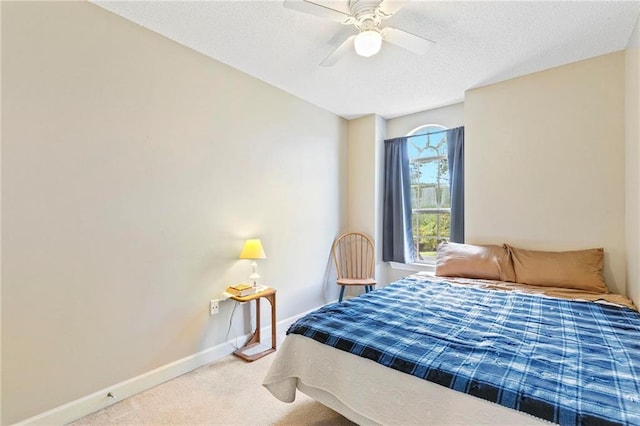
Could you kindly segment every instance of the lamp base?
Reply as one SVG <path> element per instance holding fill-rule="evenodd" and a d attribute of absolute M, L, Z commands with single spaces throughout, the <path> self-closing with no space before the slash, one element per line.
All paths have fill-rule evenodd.
<path fill-rule="evenodd" d="M 250 279 L 253 283 L 253 287 L 257 287 L 257 281 L 260 277 L 261 276 L 256 273 L 254 273 L 249 276 L 249 281 Z"/>

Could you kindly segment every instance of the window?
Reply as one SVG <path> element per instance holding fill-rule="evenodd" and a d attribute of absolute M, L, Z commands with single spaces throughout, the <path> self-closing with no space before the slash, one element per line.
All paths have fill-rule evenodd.
<path fill-rule="evenodd" d="M 408 150 L 411 180 L 413 242 L 415 250 L 417 262 L 426 262 L 433 261 L 439 242 L 449 240 L 451 210 L 449 180 L 449 171 L 447 157 L 447 140 L 444 126 L 430 124 L 419 127 L 408 134 Z"/>

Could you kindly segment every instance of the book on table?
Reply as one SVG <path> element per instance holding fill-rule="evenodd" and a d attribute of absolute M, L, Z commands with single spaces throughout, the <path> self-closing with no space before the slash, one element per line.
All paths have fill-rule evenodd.
<path fill-rule="evenodd" d="M 250 295 L 256 293 L 257 288 L 250 284 L 246 284 L 242 283 L 228 287 L 226 291 L 230 294 L 234 296 L 241 297 Z"/>

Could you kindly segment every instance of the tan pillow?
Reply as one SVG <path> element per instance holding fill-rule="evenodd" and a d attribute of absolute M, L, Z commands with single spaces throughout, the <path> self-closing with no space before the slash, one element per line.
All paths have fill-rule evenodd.
<path fill-rule="evenodd" d="M 508 251 L 503 247 L 495 245 L 476 245 L 444 242 L 439 245 L 436 258 L 435 276 L 464 277 L 515 282 L 515 274 Z"/>
<path fill-rule="evenodd" d="M 568 288 L 601 293 L 608 293 L 609 291 L 602 276 L 602 271 L 604 259 L 604 249 L 598 248 L 575 251 L 553 252 L 520 249 L 504 244 L 511 255 L 516 277 L 516 282 L 533 285 Z"/>

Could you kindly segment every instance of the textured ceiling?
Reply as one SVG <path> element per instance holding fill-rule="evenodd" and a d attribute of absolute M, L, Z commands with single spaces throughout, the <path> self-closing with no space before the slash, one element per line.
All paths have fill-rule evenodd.
<path fill-rule="evenodd" d="M 99 6 L 325 109 L 349 119 L 372 113 L 388 118 L 462 101 L 465 90 L 525 74 L 619 50 L 625 48 L 640 13 L 640 1 L 578 2 L 573 1 L 501 2 L 411 1 L 382 24 L 405 30 L 437 42 L 423 55 L 417 55 L 385 42 L 380 53 L 370 58 L 349 54 L 332 67 L 320 67 L 319 63 L 345 39 L 356 32 L 354 28 L 283 7 L 283 1 L 175 1 L 145 1 L 137 2 L 93 1 Z M 348 12 L 347 1 L 314 1 Z"/>

